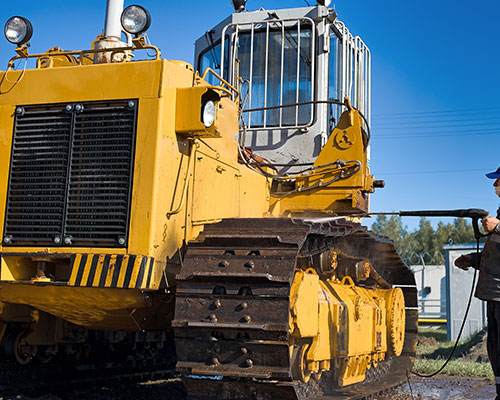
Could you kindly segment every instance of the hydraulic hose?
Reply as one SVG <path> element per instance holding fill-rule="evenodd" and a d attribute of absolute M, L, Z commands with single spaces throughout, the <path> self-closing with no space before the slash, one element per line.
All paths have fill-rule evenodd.
<path fill-rule="evenodd" d="M 430 378 L 440 373 L 446 366 L 449 362 L 453 356 L 455 352 L 462 334 L 467 319 L 471 304 L 473 296 L 475 286 L 476 282 L 477 271 L 479 267 L 477 264 L 478 257 L 476 257 L 476 262 L 473 278 L 471 289 L 468 301 L 463 320 L 459 331 L 453 348 L 449 355 L 443 364 L 439 369 L 434 372 L 430 374 L 421 374 L 412 370 L 411 373 L 417 376 L 424 378 Z M 476 238 L 476 251 L 478 255 L 480 251 L 479 246 L 479 238 Z"/>
<path fill-rule="evenodd" d="M 483 209 L 458 209 L 456 210 L 430 210 L 408 211 L 402 211 L 391 213 L 370 213 L 370 215 L 394 215 L 405 216 L 428 217 L 446 217 L 471 218 L 474 231 L 474 235 L 476 240 L 476 248 L 477 256 L 475 259 L 474 272 L 471 290 L 464 316 L 460 329 L 453 348 L 449 355 L 441 367 L 431 374 L 421 374 L 414 371 L 410 371 L 415 375 L 424 378 L 429 378 L 435 376 L 443 370 L 452 358 L 460 340 L 468 315 L 473 297 L 477 274 L 479 267 L 478 263 L 480 250 L 480 246 L 479 242 L 481 237 L 488 236 L 480 232 L 479 227 L 479 220 L 488 216 L 489 212 Z"/>

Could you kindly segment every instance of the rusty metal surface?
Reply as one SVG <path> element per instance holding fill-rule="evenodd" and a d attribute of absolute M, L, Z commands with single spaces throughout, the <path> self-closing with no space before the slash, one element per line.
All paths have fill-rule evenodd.
<path fill-rule="evenodd" d="M 190 399 L 292 399 L 313 398 L 352 399 L 381 392 L 405 379 L 405 371 L 412 366 L 415 353 L 417 322 L 415 281 L 411 272 L 401 260 L 390 241 L 369 231 L 363 226 L 340 219 L 324 223 L 282 218 L 270 219 L 229 219 L 206 227 L 197 240 L 189 243 L 181 272 L 177 277 L 176 311 L 173 326 L 175 330 L 178 362 L 177 370 L 186 376 L 213 377 L 217 379 L 185 379 Z M 407 307 L 406 338 L 402 356 L 373 369 L 377 371 L 369 384 L 365 383 L 341 388 L 328 387 L 323 381 L 305 384 L 292 381 L 290 354 L 288 344 L 290 287 L 299 258 L 311 257 L 329 249 L 335 249 L 349 257 L 369 259 L 380 283 L 402 287 Z"/>

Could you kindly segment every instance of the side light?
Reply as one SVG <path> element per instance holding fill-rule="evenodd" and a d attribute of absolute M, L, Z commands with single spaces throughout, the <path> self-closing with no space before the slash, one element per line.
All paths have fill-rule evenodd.
<path fill-rule="evenodd" d="M 131 5 L 126 8 L 122 13 L 121 18 L 121 23 L 124 30 L 129 33 L 135 35 L 139 35 L 145 32 L 150 27 L 151 21 L 151 17 L 149 12 L 144 8 L 140 6 L 136 5 Z"/>
<path fill-rule="evenodd" d="M 214 102 L 210 100 L 209 100 L 202 104 L 202 121 L 204 125 L 208 128 L 213 125 L 216 115 L 216 107 Z"/>
<path fill-rule="evenodd" d="M 18 16 L 14 16 L 9 19 L 6 23 L 4 28 L 4 32 L 6 39 L 10 42 L 19 46 L 29 41 L 32 37 L 33 31 L 32 25 L 29 20 L 23 17 Z"/>

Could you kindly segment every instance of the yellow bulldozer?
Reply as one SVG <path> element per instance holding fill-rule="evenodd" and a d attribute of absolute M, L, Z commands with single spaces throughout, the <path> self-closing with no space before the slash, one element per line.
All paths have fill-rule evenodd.
<path fill-rule="evenodd" d="M 108 0 L 105 30 L 86 50 L 68 51 L 56 47 L 37 55 L 27 51 L 33 30 L 30 20 L 16 15 L 8 20 L 3 31 L 17 52 L 0 78 L 0 329 L 3 364 L 25 368 L 37 362 L 55 366 L 70 358 L 76 365 L 99 364 L 123 368 L 150 369 L 175 363 L 192 398 L 248 399 L 295 399 L 327 395 L 344 399 L 374 389 L 375 383 L 382 390 L 403 380 L 415 354 L 417 321 L 416 287 L 413 275 L 400 259 L 391 242 L 359 224 L 368 211 L 369 195 L 384 184 L 370 175 L 370 51 L 361 39 L 352 35 L 325 0 L 314 6 L 293 9 L 245 11 L 245 1 L 233 0 L 235 12 L 196 41 L 194 64 L 161 58 L 160 50 L 145 39 L 152 17 L 142 6 L 123 7 L 123 0 Z M 33 68 L 15 69 L 19 62 L 33 62 Z"/>

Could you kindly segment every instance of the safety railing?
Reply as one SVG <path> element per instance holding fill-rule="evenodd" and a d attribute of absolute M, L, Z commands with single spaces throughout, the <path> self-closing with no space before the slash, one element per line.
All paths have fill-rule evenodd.
<path fill-rule="evenodd" d="M 418 298 L 419 318 L 434 319 L 446 319 L 446 305 L 444 300 L 436 299 L 430 299 Z"/>
<path fill-rule="evenodd" d="M 245 124 L 248 129 L 285 128 L 302 128 L 312 124 L 314 116 L 315 49 L 316 37 L 313 20 L 309 18 L 300 18 L 296 19 L 272 19 L 268 21 L 234 24 L 227 25 L 222 32 L 222 38 L 230 34 L 231 39 L 229 45 L 223 40 L 221 51 L 221 71 L 229 70 L 230 77 L 222 77 L 235 85 L 239 78 L 243 82 L 241 91 Z M 228 60 L 224 46 L 231 46 L 232 50 Z M 229 69 L 225 66 L 229 62 Z"/>
<path fill-rule="evenodd" d="M 340 42 L 339 53 L 338 99 L 342 99 L 349 96 L 352 105 L 363 113 L 370 124 L 371 105 L 371 59 L 369 50 L 360 37 L 352 35 L 342 21 L 336 20 L 332 27 L 337 34 Z"/>

